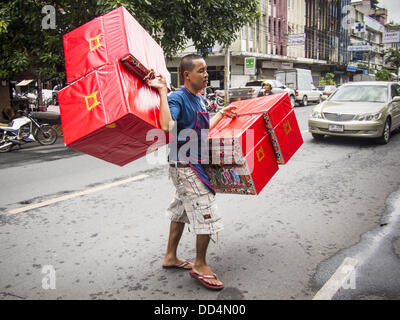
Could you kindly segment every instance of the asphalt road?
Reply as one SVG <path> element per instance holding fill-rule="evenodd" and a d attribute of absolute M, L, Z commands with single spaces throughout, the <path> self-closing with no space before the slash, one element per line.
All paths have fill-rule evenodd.
<path fill-rule="evenodd" d="M 0 197 L 0 299 L 240 299 L 312 299 L 335 272 L 344 259 L 349 257 L 357 260 L 357 266 L 347 282 L 332 299 L 400 299 L 400 223 L 398 217 L 400 211 L 399 174 L 400 134 L 395 134 L 388 145 L 380 146 L 368 140 L 336 138 L 315 142 L 307 131 L 307 120 L 311 107 L 296 107 L 296 115 L 303 133 L 304 144 L 287 165 L 283 165 L 259 196 L 217 195 L 217 202 L 226 226 L 216 244 L 210 243 L 207 261 L 227 287 L 219 293 L 207 291 L 191 278 L 187 272 L 164 270 L 161 265 L 168 235 L 169 221 L 163 216 L 174 192 L 172 182 L 168 180 L 164 149 L 159 150 L 159 162 L 151 164 L 143 158 L 123 167 L 118 167 L 65 148 L 61 140 L 53 146 L 45 147 L 32 144 L 7 154 L 0 154 L 0 171 L 3 185 Z M 180 258 L 192 260 L 195 256 L 195 236 L 185 230 L 179 251 Z M 11 213 L 13 209 L 24 208 L 51 199 L 62 199 L 56 203 L 18 213 Z M 107 186 L 102 191 L 92 188 Z"/>

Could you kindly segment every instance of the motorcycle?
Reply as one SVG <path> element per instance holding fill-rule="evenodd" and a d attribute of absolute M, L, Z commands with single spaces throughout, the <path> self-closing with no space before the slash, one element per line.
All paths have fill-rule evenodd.
<path fill-rule="evenodd" d="M 0 152 L 4 153 L 10 151 L 16 145 L 20 146 L 24 144 L 36 141 L 43 145 L 51 145 L 55 143 L 58 137 L 56 130 L 48 124 L 40 124 L 28 113 L 18 110 L 17 113 L 21 114 L 21 116 L 12 120 L 9 125 L 0 124 Z"/>
<path fill-rule="evenodd" d="M 206 103 L 206 107 L 208 111 L 212 112 L 216 112 L 216 108 L 215 95 L 214 93 L 211 93 L 207 94 L 205 98 L 204 98 Z"/>
<path fill-rule="evenodd" d="M 203 95 L 204 99 L 206 103 L 206 109 L 210 112 L 216 112 L 217 106 L 216 101 L 217 97 L 216 95 L 210 87 L 208 87 L 204 89 L 206 93 L 204 95 L 204 91 L 201 91 L 200 94 Z"/>
<path fill-rule="evenodd" d="M 216 99 L 215 97 L 216 106 L 219 108 L 223 108 L 225 106 L 225 102 L 224 95 L 225 95 L 224 90 L 216 90 L 215 93 Z"/>

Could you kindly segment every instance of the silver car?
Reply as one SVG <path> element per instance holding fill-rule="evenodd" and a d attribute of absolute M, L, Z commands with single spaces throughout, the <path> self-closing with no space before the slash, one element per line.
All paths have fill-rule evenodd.
<path fill-rule="evenodd" d="M 388 143 L 392 131 L 400 127 L 400 87 L 399 83 L 374 81 L 375 82 L 358 82 L 348 83 L 340 87 L 325 101 L 313 108 L 309 118 L 309 131 L 315 139 L 321 139 L 326 135 L 343 136 L 367 138 L 377 138 L 380 143 L 384 144 Z"/>

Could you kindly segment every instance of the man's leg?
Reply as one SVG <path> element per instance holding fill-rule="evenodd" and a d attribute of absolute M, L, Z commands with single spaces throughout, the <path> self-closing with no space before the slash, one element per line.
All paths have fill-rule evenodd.
<path fill-rule="evenodd" d="M 196 256 L 196 260 L 193 267 L 193 271 L 201 275 L 212 275 L 214 274 L 206 262 L 206 254 L 210 238 L 210 236 L 206 234 L 199 234 L 201 235 L 197 235 L 196 248 L 197 253 Z M 206 279 L 205 281 L 211 284 L 216 285 L 220 285 L 224 284 L 220 281 L 215 279 Z"/>
<path fill-rule="evenodd" d="M 179 265 L 184 262 L 184 261 L 177 258 L 177 248 L 183 232 L 185 224 L 180 222 L 171 221 L 170 228 L 169 238 L 168 241 L 167 250 L 165 256 L 163 260 L 163 266 L 166 266 Z M 186 268 L 190 269 L 192 266 L 192 264 L 189 264 Z"/>

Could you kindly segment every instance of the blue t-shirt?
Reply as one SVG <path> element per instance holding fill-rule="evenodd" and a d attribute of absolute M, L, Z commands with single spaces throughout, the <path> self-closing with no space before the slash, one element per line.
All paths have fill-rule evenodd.
<path fill-rule="evenodd" d="M 180 88 L 168 96 L 168 101 L 172 118 L 175 122 L 175 127 L 172 133 L 178 138 L 182 130 L 187 129 L 195 129 L 197 122 L 197 112 L 207 112 L 205 105 L 204 98 L 200 95 L 197 96 L 191 93 L 186 88 Z M 176 147 L 173 143 L 177 144 L 174 140 L 169 146 L 170 152 L 169 159 L 175 161 L 185 161 L 177 152 Z M 178 141 L 178 147 L 179 147 L 186 142 L 187 136 L 185 135 L 181 135 Z"/>
<path fill-rule="evenodd" d="M 215 192 L 207 175 L 204 166 L 201 161 L 191 161 L 192 150 L 196 151 L 194 158 L 199 159 L 204 159 L 204 155 L 199 154 L 202 152 L 208 152 L 208 140 L 209 116 L 206 109 L 204 98 L 200 95 L 196 96 L 184 88 L 180 88 L 169 95 L 168 100 L 171 116 L 175 122 L 175 126 L 173 132 L 175 139 L 169 143 L 169 161 L 183 161 L 189 163 L 192 168 L 207 187 L 215 194 Z M 187 150 L 189 142 L 194 142 L 190 145 L 192 148 L 188 155 L 178 151 L 184 144 Z M 203 150 L 199 150 L 198 145 L 203 144 Z M 203 129 L 196 139 L 195 134 L 199 133 L 200 129 Z M 188 143 L 188 134 L 192 136 Z M 203 113 L 198 117 L 198 113 Z M 184 129 L 190 129 L 183 132 Z M 192 131 L 196 128 L 196 132 Z"/>

